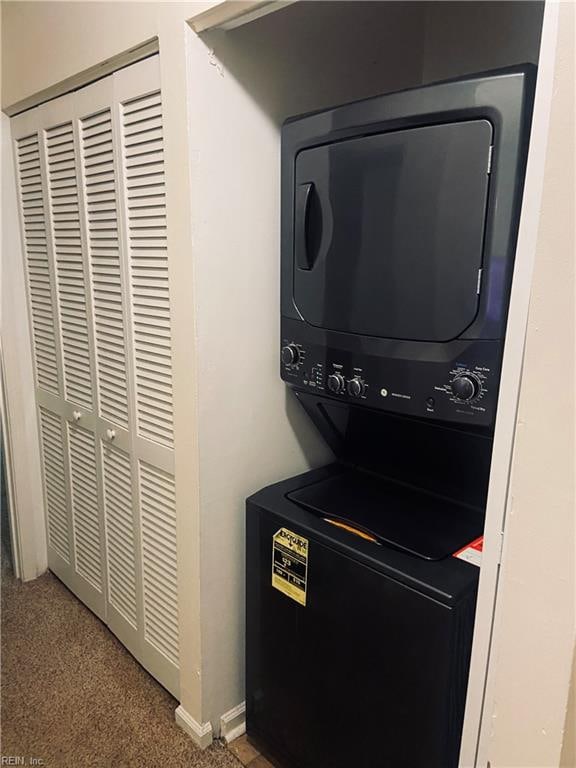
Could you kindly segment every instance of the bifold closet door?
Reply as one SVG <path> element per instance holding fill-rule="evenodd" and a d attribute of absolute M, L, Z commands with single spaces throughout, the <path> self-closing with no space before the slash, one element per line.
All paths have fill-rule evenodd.
<path fill-rule="evenodd" d="M 163 149 L 163 123 L 157 56 L 127 68 L 88 87 L 23 114 L 12 121 L 18 175 L 42 451 L 50 568 L 107 624 L 141 663 L 175 695 L 179 695 L 175 504 L 173 446 L 171 340 Z"/>
<path fill-rule="evenodd" d="M 24 247 L 28 280 L 28 293 L 36 377 L 36 390 L 42 451 L 50 567 L 101 619 L 106 617 L 104 536 L 101 489 L 98 475 L 92 335 L 90 331 L 90 279 L 83 238 L 78 160 L 74 122 L 74 98 L 70 94 L 13 120 Z"/>

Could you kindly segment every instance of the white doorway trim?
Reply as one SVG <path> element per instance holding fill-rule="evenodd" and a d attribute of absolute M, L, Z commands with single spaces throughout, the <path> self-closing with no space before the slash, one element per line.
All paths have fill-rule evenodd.
<path fill-rule="evenodd" d="M 507 506 L 511 463 L 513 451 L 530 295 L 536 248 L 548 137 L 548 127 L 552 101 L 559 5 L 552 0 L 548 0 L 545 5 L 531 135 L 506 336 L 487 505 L 483 559 L 479 587 L 464 727 L 459 768 L 486 768 L 488 743 L 490 731 L 486 713 L 491 711 L 489 703 L 493 694 L 491 649 L 495 623 L 495 616 Z"/>
<path fill-rule="evenodd" d="M 35 404 L 34 383 L 21 237 L 18 217 L 16 187 L 13 159 L 10 120 L 6 115 L 1 114 L 1 152 L 2 186 L 1 208 L 2 220 L 2 264 L 0 346 L 1 350 L 2 424 L 6 457 L 6 478 L 9 492 L 12 547 L 16 576 L 25 581 L 34 579 L 47 569 L 47 554 L 43 495 L 40 468 L 39 440 Z"/>
<path fill-rule="evenodd" d="M 8 511 L 11 555 L 14 574 L 17 579 L 21 579 L 21 564 L 22 558 L 20 544 L 21 539 L 18 527 L 18 518 L 15 513 L 16 505 L 11 443 L 8 418 L 8 407 L 6 401 L 6 390 L 4 378 L 4 363 L 2 346 L 0 337 L 0 416 L 2 447 L 2 459 L 4 466 L 4 474 L 2 479 L 6 484 L 6 495 L 8 506 Z"/>

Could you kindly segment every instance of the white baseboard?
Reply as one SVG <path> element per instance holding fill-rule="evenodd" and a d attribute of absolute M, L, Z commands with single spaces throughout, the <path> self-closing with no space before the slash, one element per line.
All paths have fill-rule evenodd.
<path fill-rule="evenodd" d="M 204 749 L 212 743 L 213 739 L 212 727 L 210 722 L 202 724 L 199 724 L 180 704 L 175 711 L 175 718 L 176 722 L 181 729 L 186 732 L 201 749 Z"/>
<path fill-rule="evenodd" d="M 245 702 L 242 703 L 223 714 L 220 719 L 220 736 L 228 743 L 241 736 L 246 732 L 245 709 Z"/>

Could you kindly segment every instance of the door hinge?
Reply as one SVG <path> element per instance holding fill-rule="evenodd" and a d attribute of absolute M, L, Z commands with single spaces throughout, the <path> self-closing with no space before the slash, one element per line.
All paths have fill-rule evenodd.
<path fill-rule="evenodd" d="M 498 558 L 498 564 L 501 564 L 503 555 L 504 535 L 504 531 L 500 531 L 499 549 Z"/>
<path fill-rule="evenodd" d="M 493 145 L 490 145 L 488 154 L 487 173 L 488 174 L 490 174 L 492 170 L 493 148 L 494 149 Z"/>
<path fill-rule="evenodd" d="M 478 271 L 477 284 L 477 295 L 481 294 L 480 293 L 483 269 L 481 267 Z"/>

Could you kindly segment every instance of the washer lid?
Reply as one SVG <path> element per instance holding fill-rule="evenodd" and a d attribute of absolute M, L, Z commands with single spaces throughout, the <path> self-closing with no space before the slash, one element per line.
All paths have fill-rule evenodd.
<path fill-rule="evenodd" d="M 351 470 L 314 484 L 303 487 L 288 494 L 289 499 L 330 522 L 342 523 L 373 537 L 379 542 L 428 560 L 439 560 L 452 554 L 483 534 L 484 516 L 481 510 L 470 508 L 359 470 Z"/>

